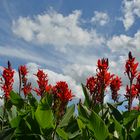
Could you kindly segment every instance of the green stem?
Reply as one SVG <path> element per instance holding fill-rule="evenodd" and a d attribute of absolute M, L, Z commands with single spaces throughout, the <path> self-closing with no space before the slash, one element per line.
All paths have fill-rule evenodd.
<path fill-rule="evenodd" d="M 5 104 L 4 102 L 3 112 L 3 116 L 2 119 L 3 117 L 1 129 L 2 131 L 4 127 L 4 121 L 6 112 L 6 108 L 5 103 L 6 105 L 7 99 L 6 102 L 4 98 L 4 100 Z"/>
<path fill-rule="evenodd" d="M 54 140 L 55 138 L 56 130 L 57 128 L 59 123 L 57 122 L 52 135 L 52 139 Z"/>

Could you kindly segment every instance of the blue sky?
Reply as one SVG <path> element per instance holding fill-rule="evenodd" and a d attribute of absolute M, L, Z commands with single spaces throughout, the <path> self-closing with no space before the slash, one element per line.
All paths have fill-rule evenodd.
<path fill-rule="evenodd" d="M 132 51 L 133 55 L 140 61 L 139 55 L 140 51 L 140 0 L 108 0 L 104 1 L 100 0 L 56 0 L 33 0 L 1 0 L 0 5 L 0 65 L 4 67 L 9 59 L 16 70 L 20 64 L 26 64 L 29 68 L 32 74 L 36 72 L 38 68 L 42 68 L 47 72 L 51 82 L 54 83 L 59 80 L 65 80 L 69 83 L 70 87 L 74 89 L 73 93 L 77 94 L 79 98 L 83 96 L 80 87 L 80 83 L 85 81 L 87 76 L 95 74 L 96 70 L 96 63 L 99 58 L 107 57 L 110 61 L 110 71 L 124 78 L 124 65 L 128 52 Z M 128 81 L 124 79 L 124 86 Z"/>

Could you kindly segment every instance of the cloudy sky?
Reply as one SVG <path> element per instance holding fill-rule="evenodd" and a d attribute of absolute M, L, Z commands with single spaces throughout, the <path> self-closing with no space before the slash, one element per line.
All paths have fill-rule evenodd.
<path fill-rule="evenodd" d="M 1 0 L 0 3 L 0 66 L 6 66 L 7 61 L 10 60 L 14 69 L 16 70 L 20 64 L 26 64 L 31 74 L 35 73 L 39 67 L 40 68 L 44 69 L 48 74 L 51 83 L 55 84 L 56 81 L 61 80 L 65 80 L 68 82 L 74 93 L 78 98 L 82 98 L 83 96 L 80 86 L 80 83 L 85 81 L 88 76 L 96 74 L 96 63 L 99 58 L 109 58 L 110 64 L 110 71 L 119 75 L 120 76 L 125 77 L 124 72 L 124 63 L 127 58 L 128 53 L 130 50 L 140 63 L 139 53 L 140 55 L 140 0 L 108 0 L 104 1 L 100 0 L 56 0 L 32 0 Z M 30 74 L 30 80 L 35 81 L 33 77 Z M 124 84 L 126 83 L 124 79 Z"/>

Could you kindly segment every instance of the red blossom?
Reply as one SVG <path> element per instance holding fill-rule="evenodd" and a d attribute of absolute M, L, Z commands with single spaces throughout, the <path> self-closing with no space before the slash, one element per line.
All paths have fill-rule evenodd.
<path fill-rule="evenodd" d="M 47 74 L 44 73 L 43 70 L 41 70 L 39 69 L 36 75 L 38 79 L 37 81 L 38 85 L 38 88 L 35 88 L 34 90 L 38 95 L 42 97 L 43 95 L 44 92 L 45 94 L 46 90 L 46 89 L 48 85 L 48 78 Z"/>
<path fill-rule="evenodd" d="M 32 88 L 31 83 L 29 83 L 25 85 L 22 89 L 23 91 L 25 96 L 26 96 L 30 93 L 31 93 Z"/>
<path fill-rule="evenodd" d="M 18 70 L 19 70 L 19 78 L 23 85 L 23 87 L 22 90 L 25 96 L 27 96 L 29 93 L 31 93 L 31 90 L 32 90 L 32 86 L 31 86 L 31 83 L 29 83 L 27 82 L 27 73 L 28 73 L 28 69 L 27 69 L 26 65 L 21 65 Z M 20 86 L 21 86 L 21 85 Z M 21 88 L 21 87 L 20 88 Z"/>
<path fill-rule="evenodd" d="M 110 88 L 112 92 L 112 98 L 114 101 L 118 101 L 118 91 L 119 91 L 122 84 L 121 78 L 120 78 L 117 76 L 115 77 L 111 80 L 110 87 Z"/>
<path fill-rule="evenodd" d="M 102 58 L 104 59 L 99 60 L 101 59 L 98 60 L 97 65 L 98 69 L 97 67 L 97 78 L 99 82 L 100 84 L 101 82 L 102 87 L 103 85 L 104 91 L 109 84 L 110 84 L 111 80 L 111 78 L 115 75 L 113 75 L 108 72 L 109 66 L 108 59 L 106 59 Z"/>
<path fill-rule="evenodd" d="M 87 80 L 86 86 L 90 93 L 91 94 L 93 94 L 95 92 L 96 88 L 96 78 L 92 76 L 93 77 L 89 77 Z"/>
<path fill-rule="evenodd" d="M 6 99 L 8 99 L 10 95 L 11 90 L 12 92 L 14 80 L 13 78 L 14 76 L 14 72 L 9 61 L 8 62 L 8 68 L 4 68 L 4 70 L 2 76 L 4 80 L 4 82 L 2 86 L 1 87 L 5 94 Z"/>
<path fill-rule="evenodd" d="M 19 70 L 22 76 L 26 76 L 28 72 L 26 65 L 21 66 L 23 65 L 21 65 L 19 68 Z"/>
<path fill-rule="evenodd" d="M 108 59 L 103 59 L 105 58 L 101 59 L 102 60 L 99 59 L 97 63 L 97 68 L 98 66 L 99 71 L 104 71 L 108 70 Z"/>
<path fill-rule="evenodd" d="M 129 88 L 127 84 L 126 89 L 126 96 L 125 94 L 126 98 L 131 98 L 133 100 L 138 94 L 138 90 L 135 84 L 131 84 L 133 85 Z"/>
<path fill-rule="evenodd" d="M 127 74 L 130 80 L 133 81 L 133 80 L 136 76 L 137 75 L 137 71 L 138 63 L 135 62 L 135 57 L 133 57 L 131 52 L 129 52 L 128 56 L 128 60 L 126 62 L 125 67 L 125 71 Z"/>
<path fill-rule="evenodd" d="M 53 88 L 53 86 L 52 85 L 48 85 L 45 87 L 45 91 L 49 93 Z"/>
<path fill-rule="evenodd" d="M 70 91 L 66 82 L 60 81 L 61 82 L 57 82 L 53 89 L 53 93 L 62 101 L 60 102 L 66 103 L 71 100 L 73 96 L 71 90 Z"/>

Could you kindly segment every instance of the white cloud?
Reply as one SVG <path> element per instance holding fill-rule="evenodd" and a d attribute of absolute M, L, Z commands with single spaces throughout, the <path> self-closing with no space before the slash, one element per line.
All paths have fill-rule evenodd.
<path fill-rule="evenodd" d="M 125 30 L 128 30 L 134 23 L 137 16 L 139 19 L 140 15 L 140 0 L 124 0 L 123 3 L 123 10 L 124 16 L 122 20 L 125 28 Z"/>
<path fill-rule="evenodd" d="M 94 65 L 79 64 L 71 64 L 73 65 L 68 65 L 64 68 L 63 72 L 67 75 L 69 75 L 79 83 L 81 83 L 82 81 L 82 83 L 86 82 L 86 78 L 90 76 L 95 74 L 96 72 L 96 66 L 95 65 L 93 66 Z"/>
<path fill-rule="evenodd" d="M 140 30 L 138 30 L 134 35 L 133 37 L 132 37 L 122 34 L 118 36 L 114 36 L 109 40 L 107 42 L 107 46 L 113 51 L 120 51 L 120 49 L 124 51 L 129 50 L 127 51 L 133 50 L 135 53 L 140 52 L 139 45 L 140 47 Z"/>
<path fill-rule="evenodd" d="M 91 22 L 95 24 L 100 24 L 98 25 L 103 26 L 109 22 L 109 17 L 107 13 L 103 12 L 101 12 L 95 11 L 94 13 L 94 17 L 92 17 Z"/>
<path fill-rule="evenodd" d="M 95 30 L 90 30 L 90 31 L 86 29 L 81 27 L 80 24 L 81 19 L 80 17 L 82 13 L 78 10 L 74 10 L 70 15 L 65 16 L 55 11 L 51 11 L 44 14 L 34 16 L 34 18 L 25 17 L 21 17 L 15 21 L 13 21 L 13 28 L 12 26 L 13 33 L 19 37 L 24 39 L 25 41 L 37 43 L 42 45 L 47 44 L 53 45 L 59 50 L 64 51 L 66 46 L 88 46 L 92 44 L 96 45 L 100 45 L 104 42 L 104 38 L 97 34 Z"/>

